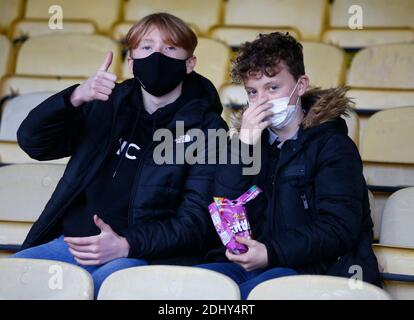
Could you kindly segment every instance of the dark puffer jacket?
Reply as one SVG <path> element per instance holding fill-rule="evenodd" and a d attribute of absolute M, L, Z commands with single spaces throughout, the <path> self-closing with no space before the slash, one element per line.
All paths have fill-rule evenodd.
<path fill-rule="evenodd" d="M 62 178 L 40 217 L 34 224 L 21 248 L 33 247 L 52 240 L 61 233 L 61 221 L 66 209 L 76 197 L 94 177 L 109 151 L 109 147 L 119 134 L 121 124 L 117 121 L 120 111 L 128 100 L 127 96 L 138 89 L 133 79 L 116 86 L 108 102 L 94 101 L 77 108 L 68 106 L 68 100 L 75 87 L 69 88 L 51 97 L 32 110 L 18 130 L 18 141 L 23 150 L 31 157 L 38 160 L 48 160 L 72 156 Z M 153 158 L 153 151 L 163 140 L 159 142 L 154 141 L 145 150 L 134 181 L 128 215 L 128 229 L 123 232 L 131 247 L 129 257 L 139 258 L 166 263 L 187 264 L 199 263 L 205 251 L 211 244 L 209 240 L 214 238 L 214 232 L 207 209 L 208 203 L 212 196 L 211 192 L 216 165 L 192 164 L 176 164 L 157 165 Z M 187 90 L 199 90 L 201 95 L 184 104 L 171 118 L 166 128 L 171 129 L 175 139 L 176 121 L 183 121 L 185 130 L 198 128 L 202 130 L 228 128 L 220 116 L 222 109 L 216 89 L 209 80 L 193 72 L 187 77 Z M 165 148 L 175 154 L 180 142 L 174 141 Z M 193 139 L 181 141 L 185 149 L 193 143 Z"/>
<path fill-rule="evenodd" d="M 301 273 L 325 274 L 348 277 L 354 275 L 355 270 L 363 270 L 363 280 L 378 285 L 380 281 L 377 261 L 371 246 L 373 241 L 372 224 L 366 185 L 362 171 L 362 162 L 356 146 L 348 136 L 346 123 L 340 116 L 346 112 L 350 101 L 345 96 L 345 89 L 320 90 L 316 89 L 307 92 L 302 99 L 302 104 L 306 114 L 296 140 L 289 140 L 284 143 L 276 160 L 274 156 L 277 151 L 268 141 L 268 130 L 264 131 L 261 144 L 261 172 L 255 176 L 242 176 L 242 165 L 226 165 L 217 173 L 214 195 L 235 199 L 248 189 L 252 184 L 257 184 L 265 192 L 246 206 L 256 239 L 264 243 L 267 248 L 270 266 L 292 267 Z"/>

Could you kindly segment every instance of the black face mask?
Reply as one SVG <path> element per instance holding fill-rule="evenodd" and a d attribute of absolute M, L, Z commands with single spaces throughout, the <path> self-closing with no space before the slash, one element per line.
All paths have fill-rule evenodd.
<path fill-rule="evenodd" d="M 146 58 L 134 59 L 133 64 L 133 71 L 135 79 L 139 82 L 143 89 L 154 96 L 160 97 L 170 92 L 178 86 L 184 79 L 187 74 L 186 65 L 186 59 L 183 60 L 172 58 L 158 52 L 154 52 Z"/>

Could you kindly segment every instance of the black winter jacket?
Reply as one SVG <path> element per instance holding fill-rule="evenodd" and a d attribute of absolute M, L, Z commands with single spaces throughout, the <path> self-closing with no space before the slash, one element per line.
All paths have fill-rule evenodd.
<path fill-rule="evenodd" d="M 261 141 L 261 172 L 255 176 L 243 176 L 241 170 L 243 166 L 228 164 L 217 173 L 214 195 L 235 200 L 253 184 L 257 184 L 264 192 L 246 206 L 253 231 L 253 237 L 266 245 L 270 267 L 290 267 L 301 273 L 322 274 L 349 277 L 353 276 L 356 270 L 363 270 L 363 280 L 378 285 L 380 281 L 377 261 L 372 249 L 373 236 L 367 188 L 362 171 L 362 163 L 356 146 L 347 135 L 346 122 L 339 117 L 345 113 L 349 102 L 345 95 L 345 89 L 310 90 L 302 99 L 302 104 L 306 114 L 296 140 L 288 140 L 282 146 L 278 160 L 270 166 L 271 153 L 277 151 L 268 143 L 268 130 L 264 131 Z M 212 250 L 211 255 L 217 259 L 221 255 L 214 255 Z"/>
<path fill-rule="evenodd" d="M 68 99 L 76 86 L 71 87 L 51 97 L 32 110 L 20 127 L 17 134 L 19 145 L 30 157 L 42 161 L 71 156 L 63 176 L 41 215 L 31 229 L 21 249 L 35 246 L 49 241 L 61 234 L 61 221 L 66 209 L 76 197 L 94 177 L 104 159 L 109 151 L 109 147 L 121 129 L 117 117 L 132 90 L 139 90 L 133 78 L 132 79 L 116 85 L 108 101 L 93 101 L 78 108 L 71 107 Z M 128 213 L 128 228 L 123 233 L 130 245 L 129 257 L 146 259 L 158 263 L 190 264 L 199 263 L 207 248 L 216 240 L 207 209 L 208 203 L 212 196 L 211 190 L 216 166 L 197 164 L 193 165 L 176 163 L 160 165 L 156 164 L 153 158 L 153 152 L 157 145 L 166 141 L 152 141 L 149 147 L 145 149 L 134 182 Z M 184 121 L 185 130 L 197 128 L 202 130 L 228 128 L 220 116 L 222 109 L 216 89 L 209 80 L 193 72 L 187 77 L 188 82 L 202 92 L 202 96 L 183 105 L 172 117 L 166 128 L 171 129 L 175 138 L 176 121 Z M 179 146 L 178 142 L 174 142 L 167 147 L 174 155 Z M 190 141 L 184 141 L 184 149 L 193 143 Z"/>

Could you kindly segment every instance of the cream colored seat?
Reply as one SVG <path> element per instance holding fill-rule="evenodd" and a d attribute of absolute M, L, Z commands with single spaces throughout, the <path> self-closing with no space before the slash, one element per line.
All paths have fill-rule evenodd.
<path fill-rule="evenodd" d="M 30 158 L 20 147 L 17 143 L 17 138 L 16 133 L 21 123 L 32 109 L 53 94 L 53 92 L 40 92 L 16 97 L 6 102 L 4 106 L 0 124 L 0 163 L 10 163 L 14 164 L 21 163 L 39 163 L 39 161 Z M 53 163 L 66 164 L 70 158 L 63 158 L 56 160 L 42 162 L 45 163 Z"/>
<path fill-rule="evenodd" d="M 327 10 L 328 2 L 324 0 L 307 1 L 305 0 L 264 0 L 260 1 L 252 0 L 228 0 L 225 7 L 224 22 L 221 26 L 216 27 L 212 33 L 217 35 L 219 27 L 223 27 L 229 32 L 230 28 L 237 30 L 238 28 L 240 33 L 248 27 L 259 32 L 264 28 L 279 29 L 293 29 L 300 38 L 307 40 L 312 40 L 319 41 L 323 28 Z"/>
<path fill-rule="evenodd" d="M 59 35 L 53 34 L 31 38 L 22 44 L 17 59 L 16 70 L 16 74 L 30 76 L 51 76 L 74 77 L 88 77 L 95 73 L 103 61 L 106 55 L 109 51 L 113 51 L 114 57 L 112 64 L 109 71 L 117 74 L 120 66 L 120 49 L 116 42 L 109 38 L 99 35 L 71 34 Z"/>
<path fill-rule="evenodd" d="M 57 34 L 61 35 L 67 33 L 77 33 L 92 34 L 96 33 L 96 25 L 92 22 L 85 22 L 65 21 L 63 29 L 51 29 L 48 24 L 49 20 L 25 19 L 16 22 L 13 27 L 12 36 L 12 40 L 24 42 L 28 38 L 44 35 L 53 34 Z"/>
<path fill-rule="evenodd" d="M 303 48 L 304 62 L 306 74 L 308 74 L 310 78 L 310 84 L 313 86 L 318 86 L 324 88 L 336 87 L 345 83 L 345 55 L 344 51 L 336 47 L 317 42 L 309 42 L 305 41 L 302 42 Z"/>
<path fill-rule="evenodd" d="M 0 3 L 0 32 L 7 34 L 9 33 L 10 29 L 10 27 L 14 21 L 22 16 L 23 14 L 24 1 L 22 0 L 2 0 Z"/>
<path fill-rule="evenodd" d="M 354 87 L 373 88 L 396 89 L 408 89 L 412 90 L 414 87 L 414 78 L 411 73 L 414 67 L 414 59 L 412 59 L 414 52 L 414 44 L 390 44 L 388 45 L 379 45 L 366 48 L 358 52 L 354 57 L 351 64 L 348 77 L 348 85 Z"/>
<path fill-rule="evenodd" d="M 64 29 L 66 22 L 84 22 L 88 23 L 93 22 L 101 32 L 109 33 L 113 24 L 120 19 L 122 0 L 90 0 L 86 1 L 80 0 L 27 0 L 25 14 L 25 18 L 30 19 L 45 19 L 49 20 L 51 16 L 57 12 L 54 9 L 51 14 L 48 10 L 54 8 L 51 6 L 61 6 L 63 13 L 63 19 Z"/>
<path fill-rule="evenodd" d="M 29 94 L 15 97 L 5 102 L 2 113 L 1 117 L 0 126 L 0 141 L 12 141 L 16 142 L 17 138 L 16 134 L 19 127 L 22 122 L 27 116 L 31 110 L 56 92 L 38 92 L 40 93 Z"/>
<path fill-rule="evenodd" d="M 81 77 L 77 78 L 69 77 L 61 78 L 63 77 L 45 77 L 25 76 L 11 75 L 13 76 L 8 76 L 3 79 L 0 89 L 0 98 L 5 96 L 9 96 L 14 97 L 14 96 L 23 95 L 48 91 L 53 91 L 57 92 L 75 84 L 79 84 L 85 81 L 87 79 L 85 77 Z"/>
<path fill-rule="evenodd" d="M 352 89 L 348 92 L 348 96 L 354 98 L 356 110 L 360 116 L 360 138 L 362 143 L 365 130 L 366 123 L 370 116 L 377 111 L 390 108 L 410 106 L 414 106 L 414 78 L 411 73 L 414 67 L 414 44 L 390 44 L 365 48 L 357 53 L 353 58 L 348 75 L 347 83 Z"/>
<path fill-rule="evenodd" d="M 167 12 L 177 16 L 186 22 L 195 27 L 198 33 L 206 35 L 210 27 L 219 23 L 220 16 L 222 8 L 222 0 L 211 0 L 207 1 L 201 0 L 177 0 L 173 1 L 167 0 L 130 0 L 125 3 L 124 10 L 124 21 L 134 22 L 139 20 L 149 14 L 160 12 Z"/>
<path fill-rule="evenodd" d="M 30 259 L 0 259 L 0 296 L 0 300 L 93 300 L 93 283 L 91 275 L 83 269 L 77 266 L 57 261 Z"/>
<path fill-rule="evenodd" d="M 379 245 L 374 245 L 374 249 L 385 281 L 385 288 L 395 299 L 414 299 L 414 236 L 412 232 L 414 224 L 414 187 L 402 189 L 392 194 L 387 201 L 383 212 Z"/>
<path fill-rule="evenodd" d="M 58 182 L 62 176 L 65 169 L 65 165 L 47 164 L 24 164 L 4 166 L 0 167 L 0 247 L 4 248 L 10 246 L 15 249 L 20 246 L 24 240 L 31 226 L 38 218 L 56 187 Z"/>
<path fill-rule="evenodd" d="M 207 78 L 218 88 L 228 80 L 230 57 L 230 48 L 224 44 L 215 40 L 199 37 L 198 40 L 198 45 L 194 53 L 197 58 L 197 63 L 195 69 L 196 72 Z M 133 77 L 128 64 L 128 59 L 126 58 L 123 65 L 122 76 L 123 79 L 127 79 Z"/>
<path fill-rule="evenodd" d="M 12 72 L 12 65 L 13 61 L 12 56 L 12 45 L 9 40 L 6 36 L 0 34 L 0 78 L 7 74 Z"/>
<path fill-rule="evenodd" d="M 414 42 L 414 29 L 410 29 L 414 26 L 414 2 L 411 0 L 398 0 L 394 1 L 382 0 L 362 0 L 358 1 L 348 0 L 334 0 L 330 7 L 330 26 L 323 36 L 323 41 L 346 48 L 359 48 L 374 45 L 392 43 Z M 348 26 L 350 19 L 352 22 L 357 15 L 354 10 L 349 11 L 356 5 L 363 9 L 361 10 L 363 29 L 357 29 L 353 30 Z"/>
<path fill-rule="evenodd" d="M 256 39 L 260 35 L 258 34 L 263 34 L 275 32 L 288 33 L 300 41 L 301 37 L 298 30 L 292 27 L 264 27 L 242 26 L 225 26 L 223 25 L 214 27 L 210 30 L 209 35 L 212 38 L 224 42 L 232 48 L 236 50 L 245 42 L 248 41 L 250 42 Z"/>
<path fill-rule="evenodd" d="M 352 279 L 328 276 L 314 275 L 297 275 L 283 277 L 266 281 L 260 284 L 253 289 L 248 296 L 248 300 L 390 300 L 391 298 L 385 291 L 371 284 Z"/>
<path fill-rule="evenodd" d="M 100 289 L 98 297 L 99 300 L 236 300 L 240 299 L 240 294 L 239 289 L 236 283 L 228 277 L 216 272 L 200 268 L 192 267 L 153 265 L 125 269 L 114 273 L 107 278 L 103 283 Z"/>
<path fill-rule="evenodd" d="M 364 172 L 368 185 L 397 187 L 400 186 L 414 186 L 414 149 L 409 147 L 412 145 L 412 138 L 414 134 L 414 107 L 409 107 L 405 108 L 397 108 L 385 110 L 376 113 L 368 120 L 363 141 L 361 148 L 361 155 L 364 162 Z"/>

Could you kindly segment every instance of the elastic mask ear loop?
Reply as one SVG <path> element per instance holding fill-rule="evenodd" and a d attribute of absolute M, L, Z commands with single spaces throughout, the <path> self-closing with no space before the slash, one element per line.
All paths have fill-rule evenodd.
<path fill-rule="evenodd" d="M 288 106 L 290 101 L 290 100 L 294 92 L 295 92 L 297 87 L 299 83 L 299 79 L 296 84 L 289 97 Z M 299 97 L 298 98 L 299 100 Z M 297 105 L 297 102 L 296 103 Z"/>

